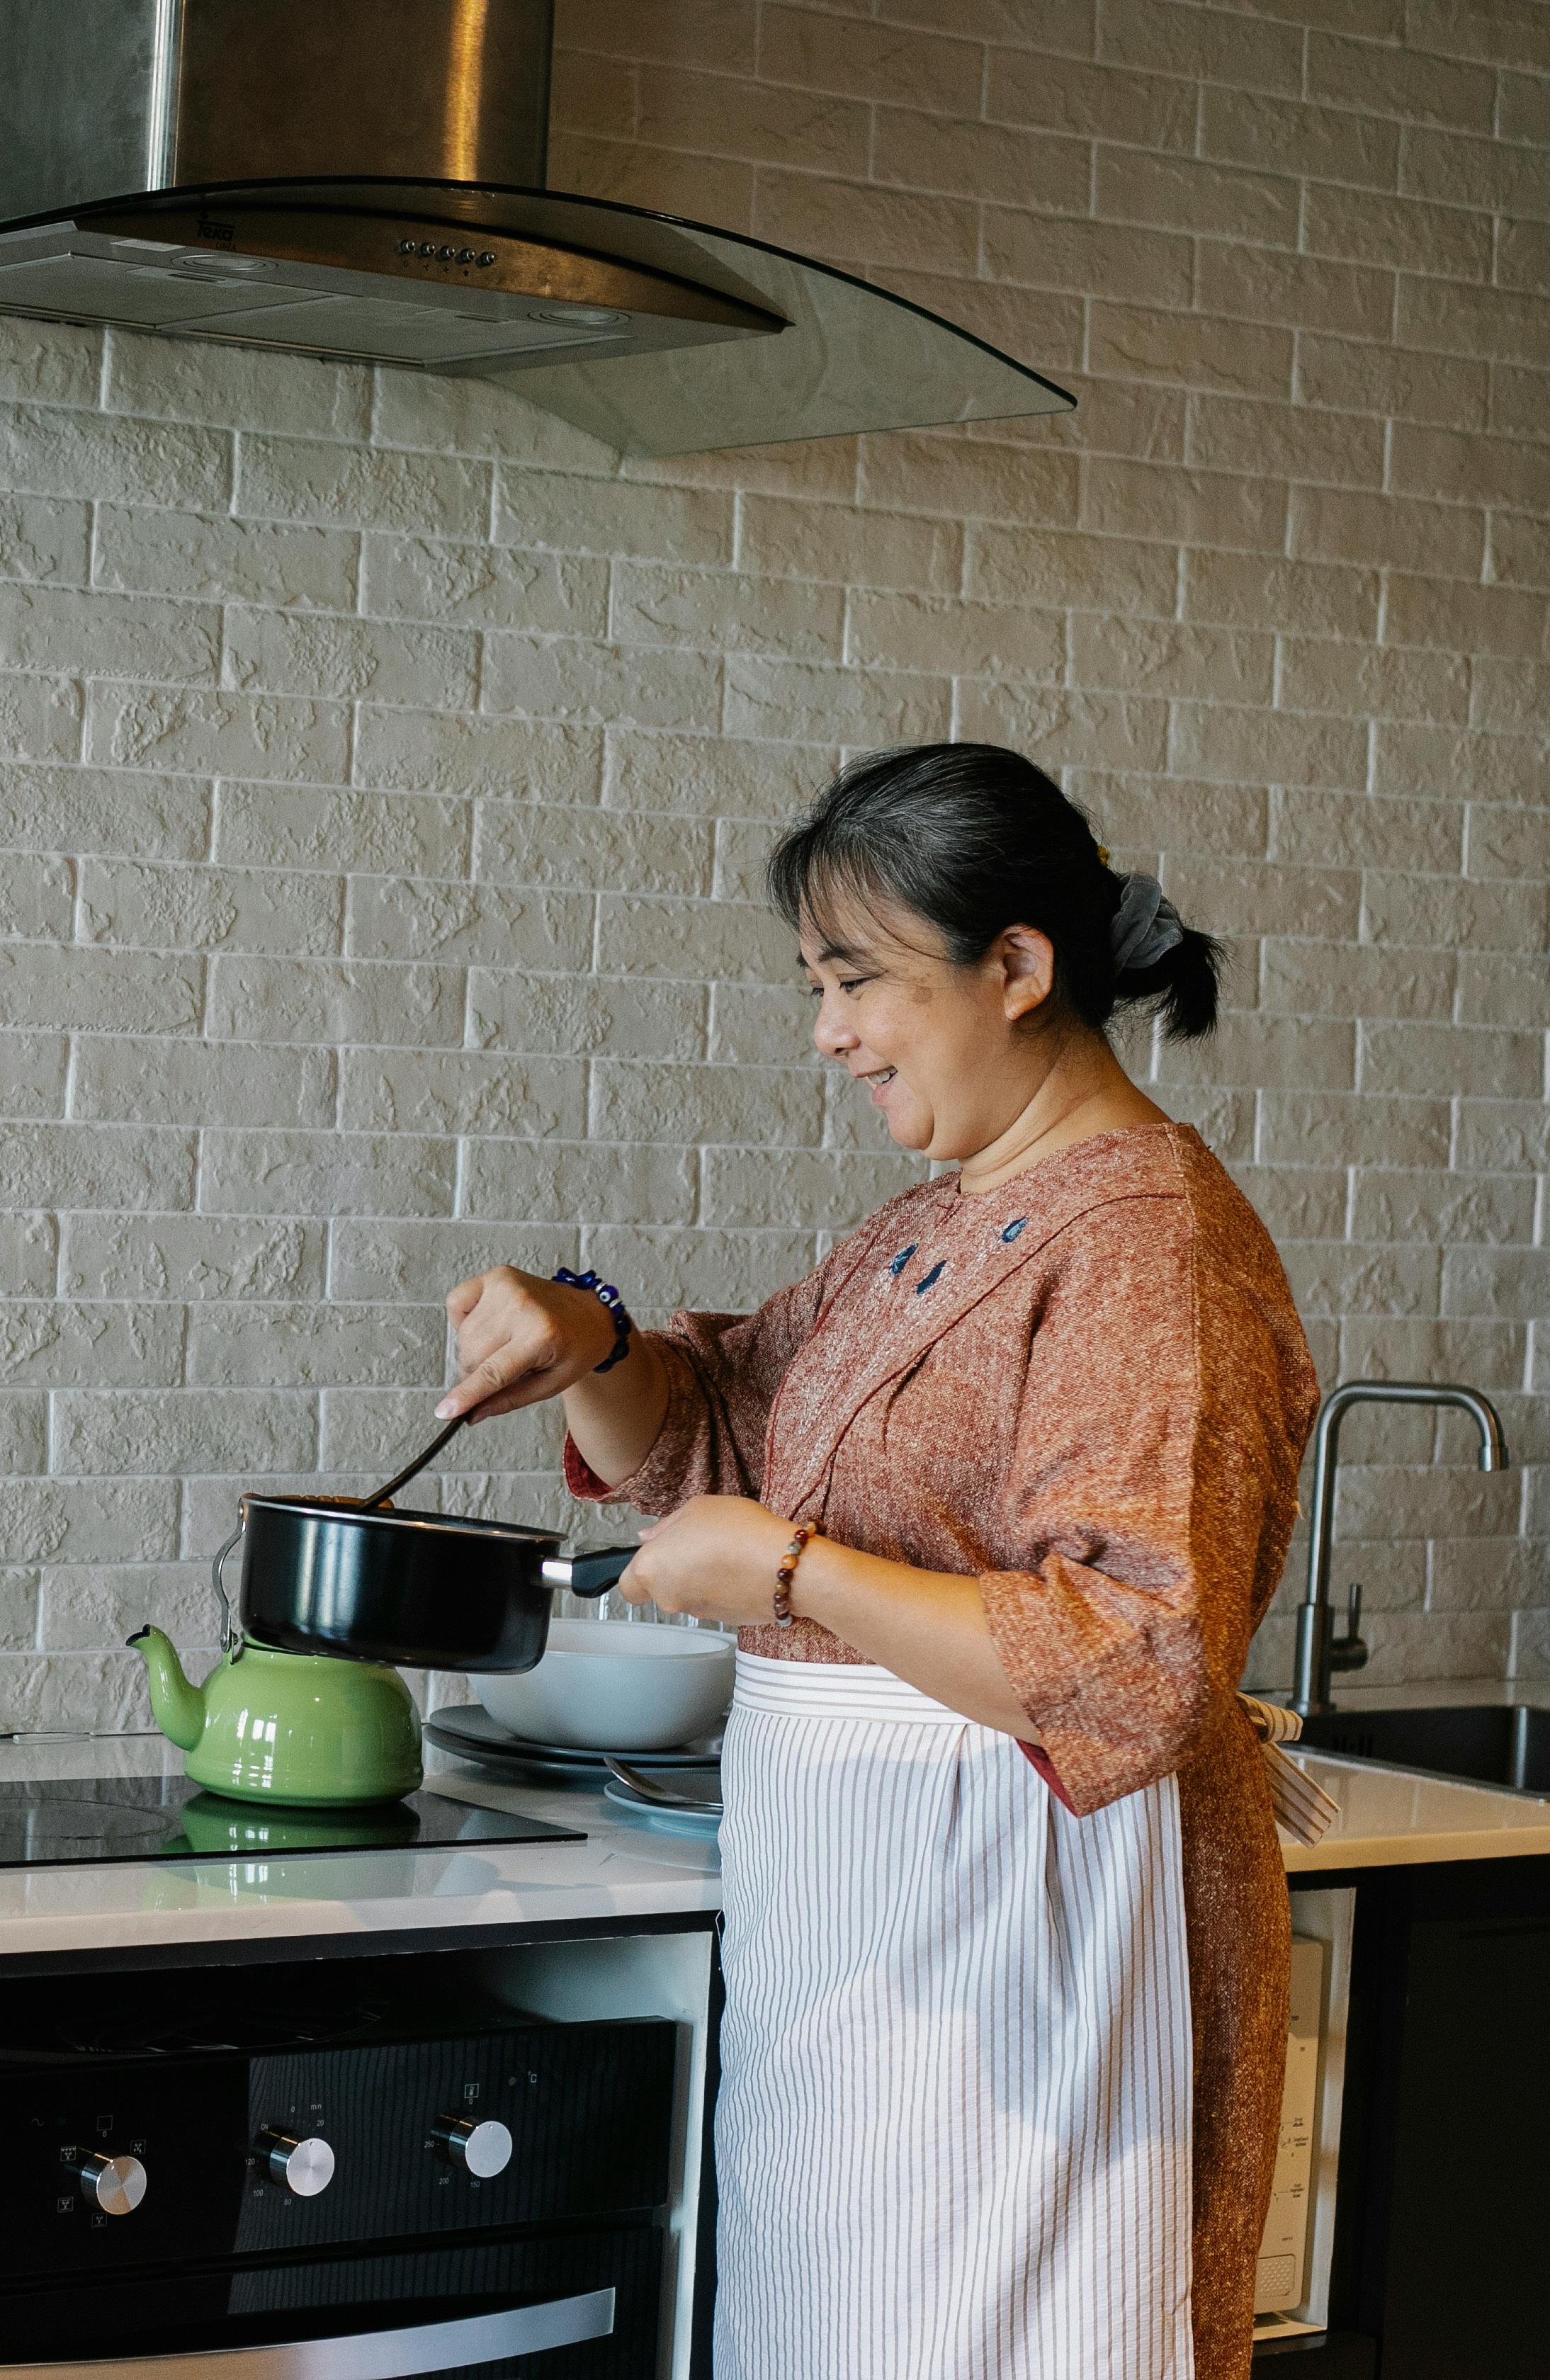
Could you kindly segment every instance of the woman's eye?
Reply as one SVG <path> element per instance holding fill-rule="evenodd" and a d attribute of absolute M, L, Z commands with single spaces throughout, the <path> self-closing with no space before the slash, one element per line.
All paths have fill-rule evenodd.
<path fill-rule="evenodd" d="M 863 988 L 870 978 L 860 978 L 841 981 L 838 988 L 846 993 L 853 993 Z"/>

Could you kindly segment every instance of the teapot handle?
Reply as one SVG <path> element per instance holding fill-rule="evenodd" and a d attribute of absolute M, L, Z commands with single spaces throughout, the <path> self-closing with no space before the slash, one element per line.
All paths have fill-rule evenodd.
<path fill-rule="evenodd" d="M 238 1525 L 214 1557 L 212 1567 L 213 1585 L 221 1609 L 221 1647 L 223 1655 L 231 1650 L 238 1634 L 233 1617 L 231 1605 L 224 1585 L 223 1573 L 225 1561 L 242 1536 L 246 1525 L 246 1510 L 244 1505 Z"/>

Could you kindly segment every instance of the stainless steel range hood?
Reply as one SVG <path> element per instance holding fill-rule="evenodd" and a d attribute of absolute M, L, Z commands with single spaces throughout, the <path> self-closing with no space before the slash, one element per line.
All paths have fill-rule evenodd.
<path fill-rule="evenodd" d="M 728 231 L 544 188 L 551 0 L 0 0 L 0 310 L 494 380 L 627 453 L 661 454 L 1056 410 L 1073 400 L 1043 376 L 935 316 L 838 271 Z"/>

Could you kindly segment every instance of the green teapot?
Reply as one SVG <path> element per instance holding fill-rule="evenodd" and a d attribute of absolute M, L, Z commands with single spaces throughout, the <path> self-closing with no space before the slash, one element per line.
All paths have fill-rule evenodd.
<path fill-rule="evenodd" d="M 419 1790 L 423 1777 L 419 1716 L 404 1681 L 395 1669 L 329 1657 L 287 1653 L 234 1634 L 209 1676 L 197 1687 L 187 1678 L 173 1644 L 162 1630 L 147 1625 L 127 1640 L 145 1662 L 153 1717 L 164 1733 L 184 1751 L 187 1776 L 212 1792 L 247 1802 L 323 1807 L 387 1801 Z"/>

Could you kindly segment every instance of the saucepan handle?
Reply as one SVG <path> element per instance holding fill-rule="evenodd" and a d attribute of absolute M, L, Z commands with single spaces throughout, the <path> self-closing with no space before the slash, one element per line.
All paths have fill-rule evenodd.
<path fill-rule="evenodd" d="M 557 1557 L 542 1561 L 541 1573 L 544 1584 L 582 1597 L 598 1598 L 609 1592 L 616 1584 L 640 1548 L 634 1545 L 605 1548 L 568 1558 Z"/>

